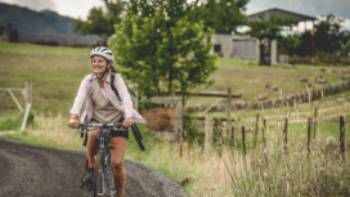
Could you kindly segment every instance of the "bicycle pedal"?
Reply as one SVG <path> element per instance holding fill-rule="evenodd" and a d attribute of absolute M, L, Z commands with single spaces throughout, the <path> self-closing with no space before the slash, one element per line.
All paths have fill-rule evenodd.
<path fill-rule="evenodd" d="M 83 189 L 85 188 L 90 191 L 93 190 L 93 183 L 92 176 L 93 175 L 89 174 L 87 175 L 81 179 L 81 183 L 80 188 Z"/>

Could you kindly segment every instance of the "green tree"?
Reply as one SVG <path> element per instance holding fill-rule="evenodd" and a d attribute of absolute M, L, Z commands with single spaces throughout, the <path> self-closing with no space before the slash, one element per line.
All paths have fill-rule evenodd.
<path fill-rule="evenodd" d="M 342 26 L 343 20 L 333 15 L 328 15 L 324 17 L 315 25 L 315 46 L 318 51 L 325 52 L 330 54 L 335 55 L 339 52 L 340 52 L 342 46 L 341 46 L 343 41 L 346 36 L 344 31 L 342 31 Z"/>
<path fill-rule="evenodd" d="M 291 25 L 296 23 L 296 22 L 289 18 L 270 16 L 272 17 L 251 21 L 248 24 L 250 28 L 251 29 L 247 32 L 250 36 L 258 38 L 260 45 L 260 59 L 259 61 L 260 65 L 264 65 L 268 64 L 269 65 L 270 64 L 269 60 L 268 62 L 263 58 L 270 55 L 271 42 L 272 40 L 280 38 L 283 28 L 286 27 L 291 26 Z"/>
<path fill-rule="evenodd" d="M 114 32 L 114 25 L 120 23 L 121 19 L 123 13 L 125 8 L 126 2 L 122 0 L 103 0 L 104 4 L 104 7 L 95 7 L 90 10 L 86 21 L 84 21 L 80 20 L 77 27 L 80 32 L 86 34 L 92 34 L 105 35 L 109 36 L 113 34 Z"/>
<path fill-rule="evenodd" d="M 173 95 L 176 91 L 180 91 L 183 95 L 190 89 L 201 85 L 210 83 L 209 76 L 215 69 L 214 62 L 214 56 L 210 54 L 210 34 L 205 33 L 203 23 L 191 15 L 195 5 L 185 0 L 131 0 L 128 9 L 127 13 L 120 24 L 116 28 L 116 32 L 109 41 L 109 44 L 116 53 L 116 61 L 121 66 L 117 68 L 126 78 L 137 84 L 138 91 L 143 95 L 149 96 L 158 95 Z"/>
<path fill-rule="evenodd" d="M 249 0 L 208 0 L 197 7 L 196 11 L 199 17 L 203 19 L 206 27 L 213 29 L 217 33 L 221 33 L 230 34 L 233 32 L 235 32 L 237 27 L 245 23 L 245 16 L 244 14 L 245 8 Z"/>

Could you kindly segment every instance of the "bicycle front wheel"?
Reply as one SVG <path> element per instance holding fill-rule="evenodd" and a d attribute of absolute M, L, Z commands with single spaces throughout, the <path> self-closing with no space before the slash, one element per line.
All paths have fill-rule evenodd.
<path fill-rule="evenodd" d="M 110 163 L 110 159 L 108 157 L 103 159 L 99 158 L 99 159 L 95 161 L 101 161 L 96 165 L 95 172 L 95 178 L 94 183 L 95 188 L 93 192 L 93 197 L 117 197 L 116 189 L 115 187 L 113 174 Z"/>

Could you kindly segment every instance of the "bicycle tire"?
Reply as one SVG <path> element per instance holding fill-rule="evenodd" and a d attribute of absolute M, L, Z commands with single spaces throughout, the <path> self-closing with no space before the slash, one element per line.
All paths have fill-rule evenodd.
<path fill-rule="evenodd" d="M 105 167 L 107 167 L 109 170 L 109 174 L 108 172 L 109 177 L 109 181 L 108 185 L 109 190 L 109 194 L 105 194 L 104 191 L 104 186 L 105 182 L 103 181 L 104 179 L 103 167 L 101 166 L 102 161 L 98 154 L 96 166 L 94 172 L 94 180 L 93 178 L 94 184 L 94 189 L 92 192 L 91 197 L 117 197 L 117 194 L 114 182 L 113 171 L 109 161 Z"/>

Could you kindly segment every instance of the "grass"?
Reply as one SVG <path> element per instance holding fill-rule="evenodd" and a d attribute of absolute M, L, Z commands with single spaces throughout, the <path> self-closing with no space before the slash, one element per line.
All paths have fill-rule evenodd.
<path fill-rule="evenodd" d="M 336 157 L 338 133 L 337 119 L 320 122 L 317 140 L 313 142 L 313 152 L 308 159 L 306 151 L 306 124 L 291 124 L 289 131 L 289 153 L 287 157 L 283 154 L 282 133 L 282 122 L 269 122 L 266 136 L 268 144 L 264 150 L 259 139 L 257 147 L 253 145 L 252 129 L 256 126 L 251 122 L 244 123 L 244 119 L 255 116 L 256 111 L 233 112 L 243 120 L 237 127 L 244 125 L 251 130 L 247 134 L 248 154 L 243 158 L 240 130 L 237 130 L 235 148 L 219 145 L 220 137 L 216 132 L 215 137 L 217 142 L 213 152 L 207 157 L 203 152 L 203 139 L 197 141 L 193 144 L 184 143 L 184 150 L 182 158 L 177 153 L 176 146 L 166 141 L 160 141 L 146 128 L 142 128 L 147 151 L 140 152 L 135 142 L 131 136 L 126 158 L 138 161 L 164 173 L 183 184 L 191 196 L 321 196 L 325 193 L 334 196 L 344 196 L 348 194 L 346 188 L 349 182 L 349 176 L 348 163 L 343 162 Z M 71 105 L 81 78 L 89 71 L 88 49 L 40 46 L 36 45 L 1 43 L 0 50 L 0 86 L 22 86 L 25 81 L 33 80 L 33 105 L 35 117 L 34 124 L 23 133 L 15 132 L 4 132 L 8 138 L 35 145 L 68 150 L 84 151 L 80 137 L 80 133 L 67 127 L 67 113 Z M 253 101 L 259 93 L 268 91 L 270 97 L 279 94 L 265 88 L 266 83 L 271 83 L 289 93 L 300 91 L 304 87 L 299 83 L 301 77 L 308 77 L 313 84 L 314 78 L 319 75 L 325 76 L 330 84 L 340 82 L 339 73 L 350 68 L 344 67 L 312 66 L 305 65 L 261 67 L 248 61 L 233 59 L 218 59 L 217 64 L 219 68 L 211 77 L 215 81 L 214 85 L 208 89 L 201 89 L 197 91 L 226 91 L 227 87 L 233 88 L 233 92 L 243 94 L 243 100 Z M 0 126 L 7 130 L 16 130 L 19 121 L 15 112 L 16 107 L 6 92 L 0 92 L 0 108 Z M 294 108 L 285 108 L 265 110 L 265 114 L 276 114 L 283 118 L 285 114 L 293 111 L 311 111 L 312 107 L 302 104 Z M 332 97 L 328 97 L 316 104 L 322 106 L 333 106 L 342 103 L 349 98 L 349 93 L 345 93 L 342 100 L 338 99 L 339 95 Z M 212 99 L 196 99 L 189 100 L 189 104 L 210 103 Z M 199 126 L 193 125 L 197 130 Z M 20 93 L 16 93 L 20 98 Z"/>
<path fill-rule="evenodd" d="M 17 44 L 2 42 L 0 46 L 0 76 L 0 87 L 23 87 L 25 81 L 31 80 L 33 83 L 33 107 L 37 112 L 44 113 L 66 113 L 68 112 L 80 82 L 83 76 L 89 73 L 89 49 L 83 48 L 56 47 L 27 44 Z M 281 94 L 272 90 L 266 90 L 265 85 L 270 82 L 285 92 L 291 93 L 300 91 L 304 88 L 300 82 L 300 78 L 307 77 L 315 87 L 314 80 L 316 76 L 321 75 L 328 79 L 328 83 L 336 83 L 340 82 L 339 73 L 350 68 L 345 67 L 310 66 L 302 65 L 290 66 L 290 65 L 263 67 L 244 60 L 234 59 L 217 59 L 216 62 L 218 69 L 210 78 L 216 82 L 210 87 L 192 91 L 217 91 L 226 92 L 228 87 L 231 87 L 234 94 L 243 94 L 242 100 L 251 101 L 255 100 L 260 93 L 265 92 L 271 97 Z M 0 98 L 3 102 L 0 111 L 14 109 L 15 107 L 8 94 L 4 92 L 0 92 Z M 204 104 L 213 102 L 216 99 L 194 97 L 189 100 L 188 105 L 194 105 L 200 103 Z M 20 94 L 17 95 L 21 98 Z"/>
<path fill-rule="evenodd" d="M 24 82 L 31 80 L 33 83 L 33 108 L 36 112 L 45 113 L 68 113 L 69 109 L 74 97 L 80 81 L 84 75 L 89 72 L 89 68 L 88 49 L 60 47 L 51 47 L 27 44 L 0 43 L 0 76 L 0 87 L 24 87 Z M 1 110 L 7 110 L 15 108 L 15 107 L 8 94 L 1 91 L 0 97 L 3 102 L 1 105 Z M 17 93 L 18 99 L 23 97 Z"/>
<path fill-rule="evenodd" d="M 198 92 L 216 91 L 227 92 L 227 88 L 230 87 L 233 94 L 241 94 L 242 98 L 238 100 L 251 101 L 256 101 L 258 96 L 263 93 L 266 94 L 270 98 L 276 97 L 280 96 L 282 89 L 282 94 L 291 94 L 300 92 L 305 90 L 304 85 L 299 81 L 303 78 L 307 78 L 312 86 L 319 87 L 324 85 L 316 83 L 315 80 L 317 76 L 322 76 L 326 78 L 329 84 L 335 84 L 341 82 L 340 74 L 345 71 L 350 71 L 349 67 L 314 66 L 306 65 L 287 65 L 265 66 L 260 66 L 245 60 L 229 59 L 217 59 L 216 63 L 219 69 L 210 78 L 215 81 L 211 87 L 198 89 Z M 189 100 L 188 105 L 203 104 L 208 104 L 214 102 L 217 98 L 202 98 L 194 97 Z M 264 87 L 268 84 L 270 84 L 276 88 L 278 88 L 278 92 Z"/>

